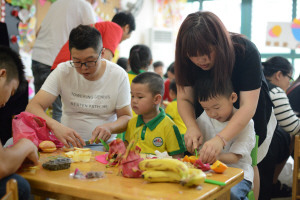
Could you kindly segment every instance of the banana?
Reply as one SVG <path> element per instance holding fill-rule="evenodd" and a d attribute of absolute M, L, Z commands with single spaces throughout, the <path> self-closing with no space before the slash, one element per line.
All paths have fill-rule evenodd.
<path fill-rule="evenodd" d="M 175 172 L 171 171 L 155 171 L 149 170 L 151 171 L 145 171 L 142 173 L 142 177 L 146 180 L 150 182 L 179 182 L 181 180 L 181 176 Z"/>
<path fill-rule="evenodd" d="M 161 171 L 172 171 L 180 175 L 181 177 L 181 179 L 183 179 L 187 178 L 188 174 L 189 171 L 187 166 L 182 162 L 176 159 L 166 158 L 162 159 L 148 159 L 144 160 L 139 163 L 139 168 L 144 171 L 150 170 Z"/>
<path fill-rule="evenodd" d="M 180 180 L 181 185 L 190 187 L 193 186 L 197 186 L 203 184 L 205 180 L 206 176 L 206 175 L 202 170 L 198 169 L 189 168 L 188 171 L 188 176 L 187 178 L 182 180 L 181 182 Z"/>

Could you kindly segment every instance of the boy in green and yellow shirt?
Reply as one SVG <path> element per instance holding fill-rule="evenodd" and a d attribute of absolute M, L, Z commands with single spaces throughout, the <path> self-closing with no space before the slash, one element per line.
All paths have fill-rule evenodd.
<path fill-rule="evenodd" d="M 161 152 L 167 151 L 167 153 L 175 158 L 182 157 L 185 150 L 184 144 L 179 131 L 173 120 L 167 117 L 163 109 L 159 108 L 164 91 L 164 84 L 163 80 L 159 75 L 152 72 L 145 72 L 140 74 L 133 79 L 131 86 L 131 106 L 134 111 L 138 115 L 134 117 L 129 121 L 125 137 L 125 141 L 129 142 L 133 139 L 137 146 L 141 147 L 141 153 L 154 154 L 155 149 Z"/>
<path fill-rule="evenodd" d="M 177 89 L 175 80 L 172 80 L 169 86 L 169 95 L 171 99 L 173 99 L 167 106 L 165 110 L 165 113 L 174 121 L 178 128 L 181 134 L 183 135 L 185 134 L 187 129 L 180 115 L 179 114 L 177 106 Z"/>

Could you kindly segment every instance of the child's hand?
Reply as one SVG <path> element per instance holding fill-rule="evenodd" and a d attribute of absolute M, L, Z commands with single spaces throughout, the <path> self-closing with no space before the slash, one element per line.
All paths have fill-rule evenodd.
<path fill-rule="evenodd" d="M 219 155 L 223 148 L 223 142 L 217 137 L 215 137 L 209 140 L 210 141 L 205 142 L 201 150 L 200 151 L 200 161 L 201 159 L 203 163 L 208 163 L 212 164 L 213 163 L 217 160 L 217 156 Z"/>

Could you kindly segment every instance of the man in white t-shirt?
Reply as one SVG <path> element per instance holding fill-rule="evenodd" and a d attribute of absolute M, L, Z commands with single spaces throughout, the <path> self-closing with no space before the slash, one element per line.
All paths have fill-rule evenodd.
<path fill-rule="evenodd" d="M 64 143 L 68 148 L 70 144 L 81 147 L 85 145 L 85 141 L 89 141 L 99 143 L 99 138 L 109 142 L 116 137 L 116 133 L 120 133 L 126 130 L 128 121 L 131 117 L 130 100 L 130 90 L 128 77 L 126 72 L 119 66 L 107 60 L 100 60 L 103 53 L 103 46 L 101 36 L 98 30 L 88 25 L 80 25 L 71 31 L 69 39 L 69 47 L 71 54 L 72 61 L 68 61 L 60 64 L 49 76 L 40 90 L 28 105 L 26 110 L 45 119 L 49 128 L 53 131 L 57 138 Z M 44 110 L 52 104 L 58 95 L 61 95 L 63 115 L 62 116 L 62 122 L 60 123 L 46 115 Z"/>

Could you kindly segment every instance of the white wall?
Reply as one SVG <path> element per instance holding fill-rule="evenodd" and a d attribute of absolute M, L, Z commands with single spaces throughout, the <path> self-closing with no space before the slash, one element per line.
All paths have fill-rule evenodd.
<path fill-rule="evenodd" d="M 147 32 L 150 28 L 154 26 L 154 0 L 144 0 L 143 6 L 142 9 L 139 14 L 135 17 L 136 23 L 136 30 L 132 32 L 132 34 L 130 38 L 124 41 L 119 45 L 120 51 L 120 57 L 124 57 L 128 58 L 129 56 L 129 52 L 132 46 L 136 44 L 143 44 L 148 45 L 146 39 L 145 39 Z"/>

